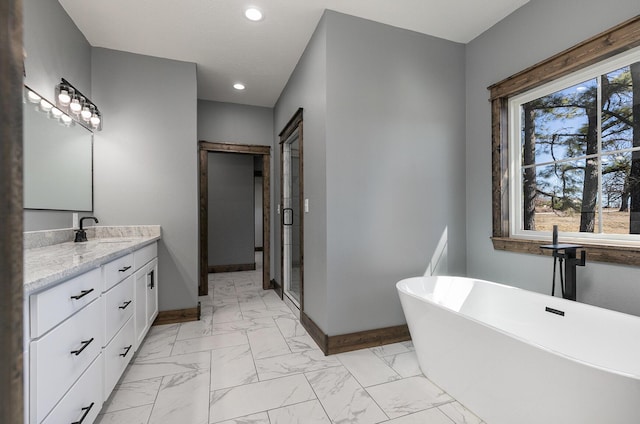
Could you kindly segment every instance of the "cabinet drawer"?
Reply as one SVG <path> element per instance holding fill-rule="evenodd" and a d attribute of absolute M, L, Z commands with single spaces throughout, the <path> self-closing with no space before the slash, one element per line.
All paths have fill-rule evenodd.
<path fill-rule="evenodd" d="M 110 262 L 102 266 L 104 284 L 103 291 L 107 291 L 116 284 L 134 273 L 133 253 L 127 255 Z"/>
<path fill-rule="evenodd" d="M 134 301 L 134 296 L 133 275 L 112 288 L 104 295 L 105 317 L 105 338 L 104 343 L 107 344 L 127 320 L 132 317 L 135 306 Z"/>
<path fill-rule="evenodd" d="M 30 403 L 33 417 L 39 422 L 44 418 L 64 394 L 100 353 L 103 342 L 102 306 L 102 298 L 98 298 L 75 315 L 52 330 L 40 339 L 31 342 L 30 373 Z"/>
<path fill-rule="evenodd" d="M 102 376 L 103 358 L 100 354 L 98 357 L 66 394 L 42 423 L 43 424 L 68 424 L 80 422 L 87 424 L 93 423 L 101 409 L 103 403 L 102 382 Z"/>
<path fill-rule="evenodd" d="M 31 338 L 37 338 L 41 336 L 77 311 L 93 301 L 100 295 L 100 267 L 66 281 L 56 286 L 39 293 L 30 296 L 30 330 Z"/>
<path fill-rule="evenodd" d="M 116 335 L 104 350 L 105 370 L 104 389 L 104 393 L 109 393 L 112 391 L 132 357 L 134 353 L 134 321 L 131 317 L 120 331 Z"/>
<path fill-rule="evenodd" d="M 157 242 L 155 242 L 138 250 L 134 252 L 134 267 L 136 270 L 143 266 L 157 256 Z"/>

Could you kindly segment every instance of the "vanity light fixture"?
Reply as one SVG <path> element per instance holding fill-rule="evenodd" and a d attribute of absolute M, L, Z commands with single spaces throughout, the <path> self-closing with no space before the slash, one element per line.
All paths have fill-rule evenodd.
<path fill-rule="evenodd" d="M 250 20 L 255 22 L 260 21 L 263 19 L 263 15 L 261 11 L 258 9 L 254 7 L 250 7 L 245 10 L 245 17 Z"/>
<path fill-rule="evenodd" d="M 233 88 L 239 91 L 245 90 L 245 85 L 241 83 L 235 83 L 233 86 Z"/>
<path fill-rule="evenodd" d="M 66 80 L 62 78 L 60 83 L 56 87 L 56 105 L 59 110 L 70 115 L 73 120 L 93 130 L 102 131 L 102 116 L 96 105 Z"/>

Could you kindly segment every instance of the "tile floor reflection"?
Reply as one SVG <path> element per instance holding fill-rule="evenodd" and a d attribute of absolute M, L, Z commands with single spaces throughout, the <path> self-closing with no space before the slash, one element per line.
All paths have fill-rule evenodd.
<path fill-rule="evenodd" d="M 262 275 L 259 271 L 209 274 L 210 295 L 201 297 L 202 319 L 196 322 L 153 327 L 98 417 L 99 424 L 302 424 L 369 424 L 378 423 L 403 424 L 485 424 L 421 374 L 411 342 L 399 343 L 325 357 L 289 308 L 274 292 L 261 290 Z"/>

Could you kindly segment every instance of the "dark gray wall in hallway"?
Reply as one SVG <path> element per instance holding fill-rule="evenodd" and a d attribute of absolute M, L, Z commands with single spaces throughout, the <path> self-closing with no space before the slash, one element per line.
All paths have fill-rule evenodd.
<path fill-rule="evenodd" d="M 162 239 L 159 244 L 159 310 L 194 308 L 197 302 L 198 260 L 198 230 L 197 101 L 196 64 L 97 48 L 93 48 L 92 74 L 93 94 L 104 115 L 104 130 L 95 135 L 94 160 L 95 213 L 104 225 L 160 224 L 162 228 Z"/>
<path fill-rule="evenodd" d="M 24 26 L 24 48 L 27 55 L 25 62 L 26 77 L 25 84 L 49 100 L 54 101 L 55 87 L 63 76 L 86 95 L 91 96 L 91 47 L 87 40 L 67 14 L 58 1 L 36 0 L 23 0 Z M 24 210 L 24 230 L 29 231 L 58 228 L 70 228 L 72 224 L 72 212 L 37 210 Z"/>
<path fill-rule="evenodd" d="M 487 87 L 626 20 L 640 13 L 640 3 L 636 0 L 619 0 L 607 3 L 595 0 L 566 1 L 548 0 L 532 0 L 466 46 L 466 119 L 467 137 L 466 146 L 467 190 L 466 195 L 468 208 L 466 212 L 467 234 L 467 270 L 469 276 L 496 281 L 539 292 L 550 294 L 551 286 L 552 263 L 549 258 L 494 250 L 491 243 L 491 112 Z M 577 270 L 579 301 L 629 313 L 640 315 L 640 286 L 638 282 L 638 269 L 634 267 L 611 265 L 590 262 L 587 256 L 587 266 Z"/>
<path fill-rule="evenodd" d="M 226 153 L 208 153 L 208 266 L 248 264 L 255 262 L 254 247 L 255 242 L 254 167 L 253 155 Z"/>

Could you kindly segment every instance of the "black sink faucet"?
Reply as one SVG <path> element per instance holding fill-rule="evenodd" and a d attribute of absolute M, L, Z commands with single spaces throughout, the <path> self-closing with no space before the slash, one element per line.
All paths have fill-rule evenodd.
<path fill-rule="evenodd" d="M 83 228 L 83 222 L 85 219 L 89 219 L 94 220 L 96 224 L 100 222 L 98 220 L 96 217 L 90 216 L 86 216 L 88 217 L 84 217 L 80 218 L 80 225 L 78 230 L 76 230 L 75 238 L 74 242 L 88 242 L 86 232 Z"/>

